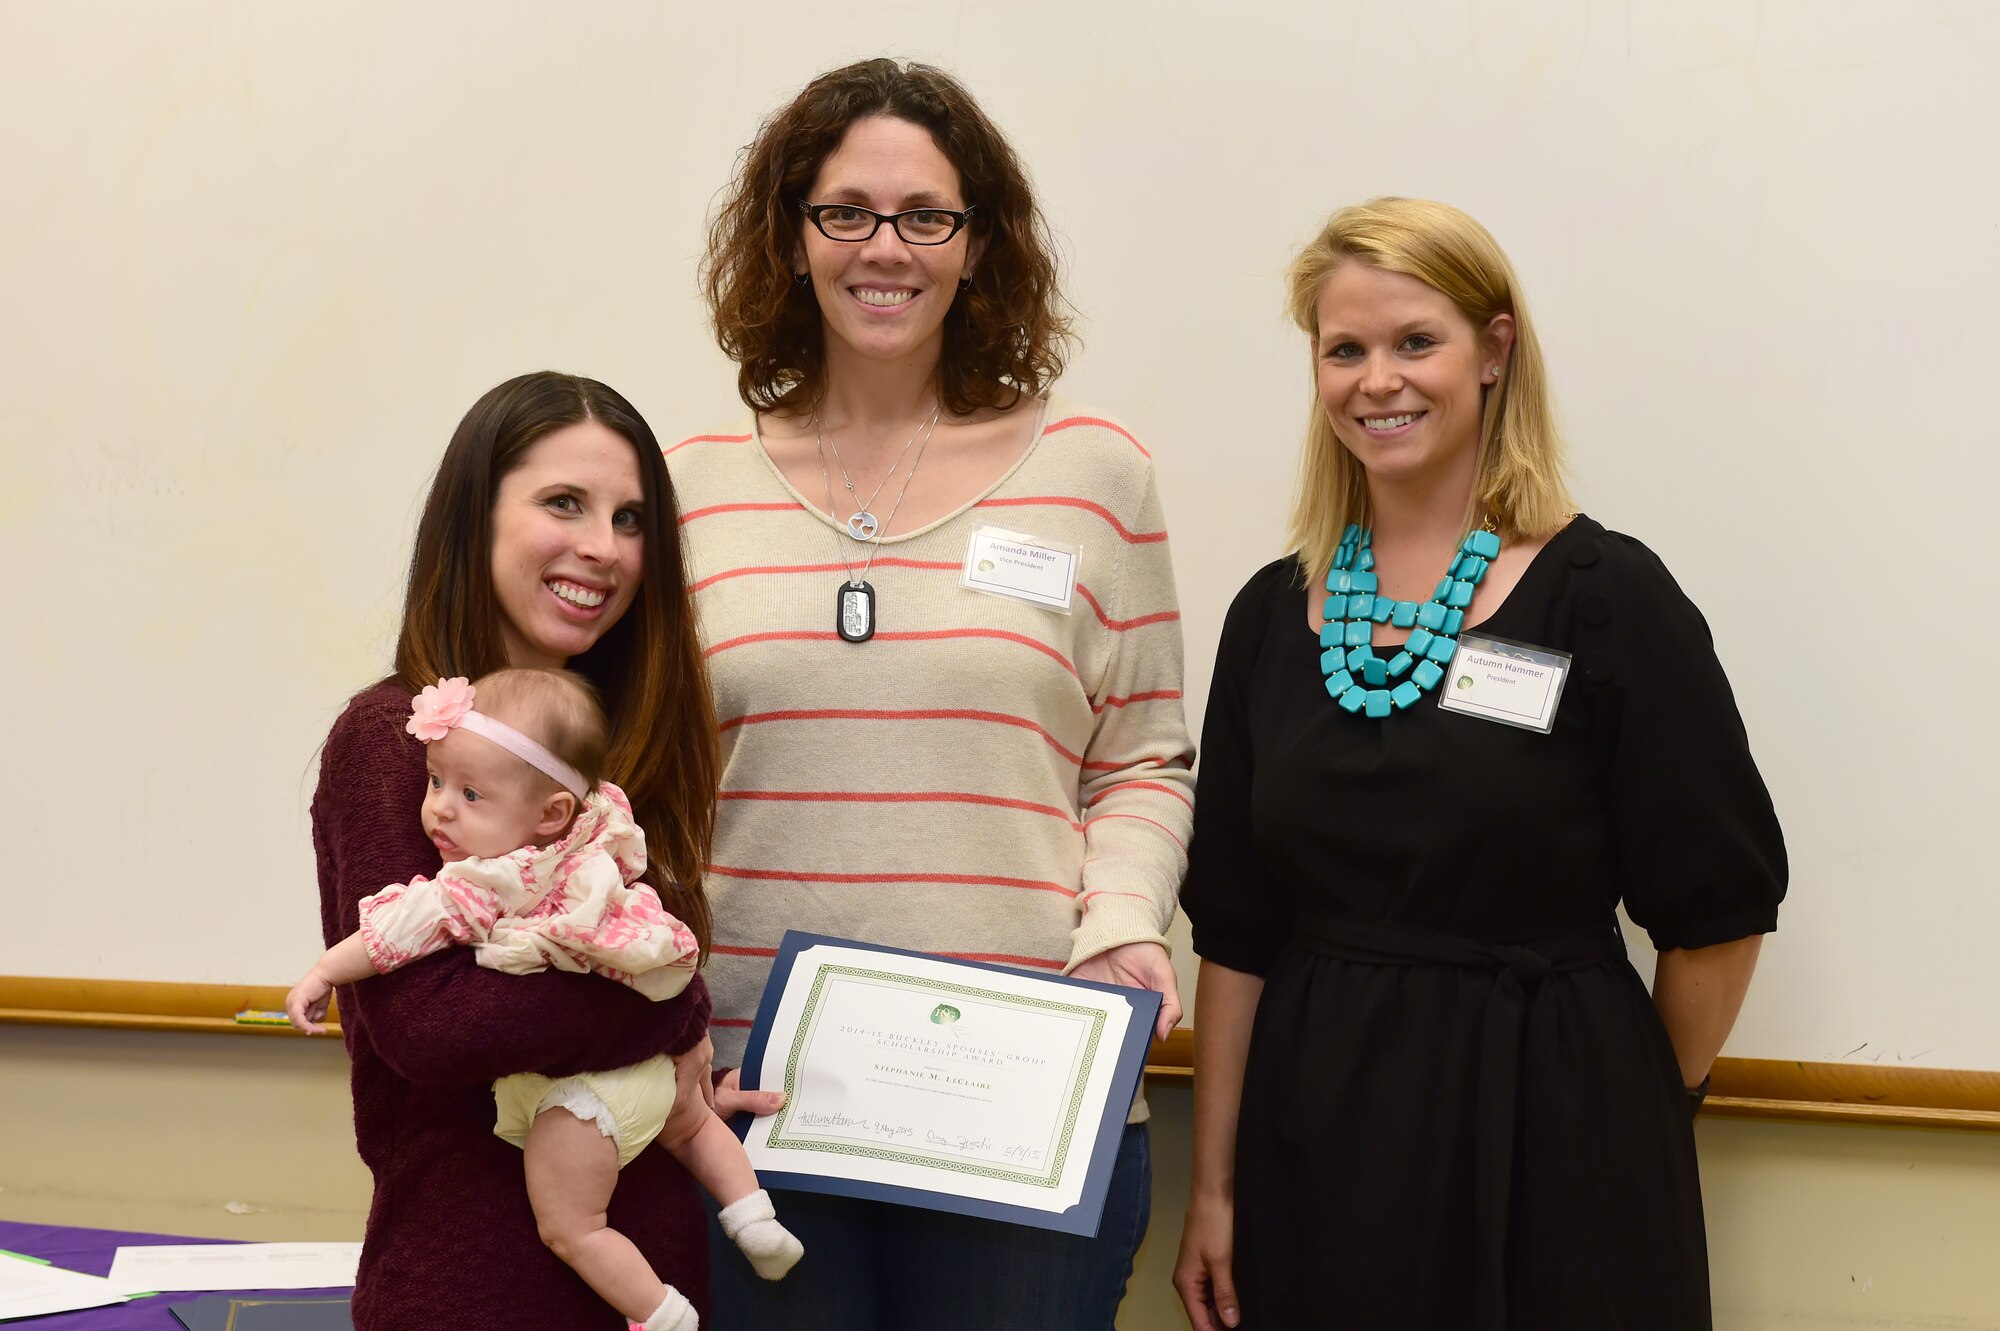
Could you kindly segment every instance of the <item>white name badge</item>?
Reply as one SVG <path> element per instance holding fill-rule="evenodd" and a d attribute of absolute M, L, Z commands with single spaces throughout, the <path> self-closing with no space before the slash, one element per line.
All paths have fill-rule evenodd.
<path fill-rule="evenodd" d="M 1462 634 L 1449 668 L 1439 687 L 1438 705 L 1441 709 L 1546 733 L 1550 732 L 1571 661 L 1569 654 L 1507 640 Z"/>
<path fill-rule="evenodd" d="M 1019 599 L 1063 613 L 1070 613 L 1082 552 L 1080 547 L 1039 539 L 991 527 L 981 527 L 973 531 L 963 565 L 961 584 L 972 590 Z"/>

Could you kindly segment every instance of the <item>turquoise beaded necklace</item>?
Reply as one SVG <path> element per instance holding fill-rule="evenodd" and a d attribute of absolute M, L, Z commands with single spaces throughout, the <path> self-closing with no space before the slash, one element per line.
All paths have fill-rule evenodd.
<path fill-rule="evenodd" d="M 1344 532 L 1327 577 L 1321 663 L 1328 693 L 1344 711 L 1380 718 L 1408 707 L 1437 685 L 1454 653 L 1465 611 L 1501 547 L 1498 534 L 1490 530 L 1474 530 L 1465 536 L 1430 600 L 1420 603 L 1378 595 L 1379 579 L 1373 571 L 1372 531 L 1351 523 Z M 1387 662 L 1376 656 L 1372 647 L 1373 626 L 1382 623 L 1413 630 L 1403 648 Z"/>

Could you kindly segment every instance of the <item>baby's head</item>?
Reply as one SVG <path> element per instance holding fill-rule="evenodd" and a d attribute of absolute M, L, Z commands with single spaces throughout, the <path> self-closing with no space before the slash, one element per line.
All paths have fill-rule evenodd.
<path fill-rule="evenodd" d="M 599 783 L 608 743 L 608 723 L 592 687 L 576 674 L 556 669 L 502 669 L 469 684 L 462 678 L 442 681 L 413 699 L 408 731 L 425 741 L 429 784 L 422 811 L 423 827 L 445 859 L 500 857 L 524 846 L 547 844 L 566 832 L 588 793 Z"/>

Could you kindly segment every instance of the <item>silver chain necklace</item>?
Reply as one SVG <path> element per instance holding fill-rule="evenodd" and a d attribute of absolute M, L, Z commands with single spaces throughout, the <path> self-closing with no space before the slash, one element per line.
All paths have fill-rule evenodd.
<path fill-rule="evenodd" d="M 876 524 L 872 514 L 864 510 L 854 516 L 869 518 L 867 536 L 856 534 L 854 517 L 845 524 L 845 534 L 869 546 L 869 554 L 860 571 L 856 572 L 849 558 L 841 533 L 836 533 L 836 541 L 847 576 L 836 591 L 836 631 L 843 640 L 852 643 L 866 642 L 874 635 L 876 622 L 875 591 L 866 578 L 889 527 L 900 508 L 935 430 L 942 408 L 934 411 L 903 483 L 886 519 Z M 833 514 L 834 503 L 824 447 L 816 429 L 816 448 L 826 494 L 829 517 Z"/>
<path fill-rule="evenodd" d="M 858 506 L 844 521 L 849 534 L 856 539 L 865 541 L 874 539 L 886 524 L 879 521 L 872 510 L 882 491 L 920 435 L 928 442 L 927 428 L 934 431 L 941 409 L 941 402 L 936 404 L 928 423 L 922 420 L 866 502 L 860 501 L 853 481 L 846 469 L 838 451 L 837 442 L 823 432 L 823 423 L 816 411 L 814 418 L 816 447 L 820 449 L 822 470 L 825 469 L 824 448 L 832 446 L 836 465 L 842 474 L 844 486 L 850 497 Z M 828 493 L 828 508 L 831 515 L 833 508 L 829 480 Z"/>

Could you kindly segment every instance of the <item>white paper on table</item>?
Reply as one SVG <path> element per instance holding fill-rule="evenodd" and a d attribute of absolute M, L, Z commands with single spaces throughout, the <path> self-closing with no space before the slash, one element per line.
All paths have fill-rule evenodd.
<path fill-rule="evenodd" d="M 129 1246 L 117 1249 L 107 1280 L 127 1292 L 291 1289 L 352 1286 L 355 1282 L 361 1247 L 359 1243 L 225 1243 L 221 1244 Z"/>
<path fill-rule="evenodd" d="M 966 968 L 939 961 L 819 943 L 799 952 L 778 1005 L 760 1072 L 760 1087 L 788 1091 L 785 1108 L 754 1121 L 745 1143 L 753 1167 L 913 1188 L 1058 1213 L 1079 1203 L 1131 1013 L 1127 999 L 1025 973 Z"/>
<path fill-rule="evenodd" d="M 44 1315 L 116 1304 L 127 1300 L 129 1294 L 105 1278 L 11 1257 L 0 1257 L 0 1320 Z"/>

